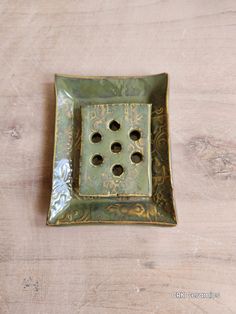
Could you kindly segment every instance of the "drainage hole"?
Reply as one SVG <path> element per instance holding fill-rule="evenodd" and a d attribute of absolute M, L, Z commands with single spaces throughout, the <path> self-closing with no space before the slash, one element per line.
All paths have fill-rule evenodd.
<path fill-rule="evenodd" d="M 92 142 L 95 143 L 99 143 L 101 141 L 102 137 L 100 133 L 97 132 L 93 134 L 91 138 Z"/>
<path fill-rule="evenodd" d="M 116 121 L 114 120 L 110 122 L 109 127 L 112 131 L 116 131 L 120 129 L 120 124 Z"/>
<path fill-rule="evenodd" d="M 140 131 L 136 130 L 134 130 L 130 132 L 130 138 L 134 141 L 136 141 L 140 139 L 141 135 Z"/>
<path fill-rule="evenodd" d="M 112 172 L 114 176 L 120 176 L 124 171 L 123 167 L 120 165 L 114 165 L 112 169 Z"/>
<path fill-rule="evenodd" d="M 92 164 L 96 166 L 101 165 L 103 162 L 103 157 L 102 156 L 97 154 L 98 155 L 94 155 L 92 159 Z"/>
<path fill-rule="evenodd" d="M 141 162 L 143 159 L 143 155 L 141 153 L 137 152 L 136 152 L 132 154 L 131 157 L 132 162 L 136 163 L 136 164 Z"/>
<path fill-rule="evenodd" d="M 119 153 L 121 151 L 122 147 L 120 143 L 118 142 L 114 142 L 111 146 L 111 151 L 114 153 Z"/>

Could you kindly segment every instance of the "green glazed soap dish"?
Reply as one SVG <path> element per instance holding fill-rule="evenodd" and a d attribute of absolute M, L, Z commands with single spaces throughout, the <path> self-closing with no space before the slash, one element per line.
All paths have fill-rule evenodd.
<path fill-rule="evenodd" d="M 168 74 L 160 74 L 151 76 L 137 77 L 87 77 L 60 75 L 56 75 L 55 81 L 56 101 L 56 115 L 53 177 L 51 199 L 47 222 L 48 225 L 58 225 L 100 223 L 136 223 L 160 225 L 176 225 L 176 218 L 173 197 L 171 180 L 168 126 L 167 97 Z"/>

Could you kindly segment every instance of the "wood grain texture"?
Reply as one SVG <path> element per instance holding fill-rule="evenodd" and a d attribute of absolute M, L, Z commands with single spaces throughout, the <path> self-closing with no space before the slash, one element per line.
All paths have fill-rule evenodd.
<path fill-rule="evenodd" d="M 2 0 L 0 4 L 0 161 L 0 211 L 0 313 L 40 314 L 147 313 L 236 313 L 236 299 L 235 295 L 236 275 L 236 119 L 236 2 L 232 0 L 180 0 L 176 1 L 164 0 L 94 0 L 66 1 Z M 175 228 L 168 228 L 137 226 L 88 226 L 53 228 L 45 225 L 50 196 L 55 102 L 53 89 L 54 73 L 62 73 L 88 75 L 145 75 L 168 71 L 170 78 L 170 120 L 174 185 L 179 225 Z M 220 292 L 220 297 L 214 299 L 194 298 L 178 299 L 172 295 L 178 291 L 193 292 Z"/>

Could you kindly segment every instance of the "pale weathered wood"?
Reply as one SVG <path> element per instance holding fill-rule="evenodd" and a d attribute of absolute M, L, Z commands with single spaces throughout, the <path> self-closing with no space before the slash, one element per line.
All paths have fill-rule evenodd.
<path fill-rule="evenodd" d="M 121 0 L 103 1 L 97 0 L 63 1 L 2 0 L 0 4 L 0 99 L 0 211 L 0 313 L 52 314 L 77 313 L 96 314 L 103 313 L 196 313 L 236 313 L 235 287 L 236 283 L 236 139 L 236 74 L 236 2 L 232 0 L 189 0 L 169 1 Z M 64 73 L 88 75 L 141 75 L 165 72 L 170 73 L 170 121 L 174 183 L 179 222 L 177 228 L 167 228 L 136 226 L 90 226 L 59 228 L 46 227 L 45 223 L 49 200 L 53 144 L 53 131 L 55 102 L 53 89 L 54 73 Z M 219 292 L 221 297 L 214 299 L 177 299 L 171 295 L 177 291 L 194 292 Z"/>

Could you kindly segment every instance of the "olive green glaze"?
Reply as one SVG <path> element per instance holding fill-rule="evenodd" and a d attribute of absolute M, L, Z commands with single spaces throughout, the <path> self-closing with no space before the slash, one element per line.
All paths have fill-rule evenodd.
<path fill-rule="evenodd" d="M 82 125 L 81 146 L 80 171 L 79 180 L 79 196 L 105 196 L 109 197 L 126 196 L 151 196 L 151 138 L 150 134 L 151 108 L 150 104 L 105 104 L 101 105 L 95 105 L 85 106 L 81 108 Z M 132 138 L 133 131 L 138 132 L 140 138 L 136 140 Z M 116 173 L 116 169 L 121 169 L 122 174 Z M 115 129 L 112 130 L 113 123 Z M 140 156 L 140 161 L 139 158 L 134 156 Z M 137 163 L 133 162 L 133 158 Z"/>
<path fill-rule="evenodd" d="M 47 223 L 51 225 L 94 223 L 140 223 L 170 225 L 176 225 L 176 218 L 173 200 L 169 158 L 167 99 L 167 90 L 168 78 L 166 73 L 157 75 L 141 77 L 76 77 L 57 75 L 55 84 L 57 104 L 56 117 L 55 140 L 52 194 Z M 86 184 L 85 178 L 80 180 L 80 170 L 81 142 L 81 109 L 93 105 L 104 104 L 108 105 L 123 104 L 152 104 L 151 124 L 152 196 L 146 197 L 147 190 L 140 188 L 145 195 L 122 197 L 123 196 L 113 197 L 106 195 L 107 191 L 101 191 L 104 195 L 100 197 L 91 196 L 87 197 L 81 195 L 79 184 Z M 128 195 L 131 192 L 127 190 Z"/>

